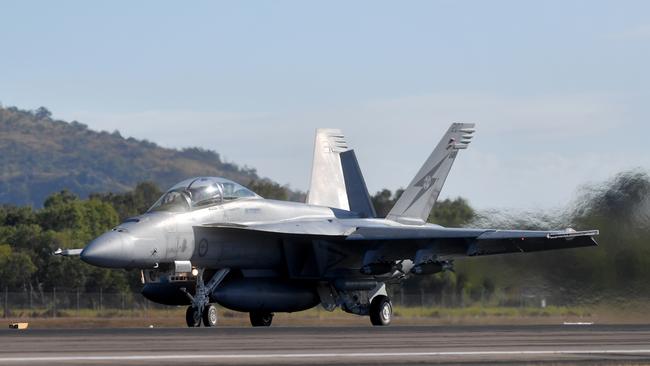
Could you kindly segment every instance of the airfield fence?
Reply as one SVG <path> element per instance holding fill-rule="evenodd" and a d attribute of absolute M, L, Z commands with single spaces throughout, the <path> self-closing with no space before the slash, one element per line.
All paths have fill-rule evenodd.
<path fill-rule="evenodd" d="M 149 312 L 173 309 L 173 307 L 157 304 L 146 299 L 138 292 L 107 292 L 100 290 L 96 292 L 86 292 L 79 290 L 59 290 L 55 288 L 48 291 L 31 291 L 27 290 L 19 292 L 4 290 L 0 292 L 0 306 L 2 310 L 1 315 L 5 318 L 13 316 L 28 317 L 45 317 L 49 318 L 64 317 L 83 317 L 94 316 L 99 317 L 126 316 L 146 318 Z M 467 296 L 457 294 L 418 292 L 408 292 L 400 289 L 390 291 L 391 298 L 395 307 L 412 308 L 461 308 L 471 306 L 498 306 L 518 308 L 543 308 L 547 306 L 548 301 L 546 296 L 532 293 L 500 294 L 478 300 L 472 299 Z M 564 305 L 556 303 L 552 305 Z"/>

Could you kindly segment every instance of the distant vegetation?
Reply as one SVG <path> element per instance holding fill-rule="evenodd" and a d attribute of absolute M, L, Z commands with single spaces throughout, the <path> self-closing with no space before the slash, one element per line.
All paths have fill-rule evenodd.
<path fill-rule="evenodd" d="M 122 137 L 118 131 L 110 133 L 105 131 L 99 132 L 91 130 L 85 125 L 76 121 L 68 122 L 52 119 L 50 111 L 43 107 L 30 111 L 0 106 L 0 204 L 31 205 L 39 208 L 50 194 L 66 189 L 83 199 L 95 192 L 125 192 L 131 190 L 140 182 L 149 181 L 166 188 L 184 179 L 194 176 L 220 176 L 246 184 L 260 179 L 255 170 L 222 161 L 218 153 L 200 148 L 188 148 L 181 150 L 162 148 L 149 141 Z M 299 197 L 300 193 L 287 191 L 289 198 Z"/>
<path fill-rule="evenodd" d="M 88 199 L 81 199 L 69 191 L 64 190 L 49 196 L 45 201 L 42 208 L 36 209 L 29 206 L 0 205 L 0 290 L 7 288 L 14 291 L 28 290 L 43 293 L 54 288 L 70 290 L 93 291 L 123 292 L 140 291 L 140 276 L 138 271 L 111 270 L 94 267 L 86 264 L 75 258 L 64 258 L 53 256 L 52 252 L 58 248 L 82 248 L 94 238 L 117 225 L 121 220 L 145 212 L 161 194 L 161 190 L 153 183 L 145 182 L 137 185 L 134 190 L 122 193 L 90 194 Z M 266 180 L 251 181 L 251 185 L 271 198 L 285 199 L 293 194 L 287 189 Z"/>
<path fill-rule="evenodd" d="M 93 238 L 116 225 L 122 219 L 144 212 L 161 195 L 161 190 L 189 176 L 216 175 L 238 180 L 266 198 L 304 200 L 304 195 L 266 179 L 260 179 L 254 170 L 222 162 L 217 153 L 200 149 L 177 150 L 161 148 L 150 142 L 123 138 L 119 133 L 94 132 L 81 123 L 52 120 L 49 110 L 24 111 L 11 107 L 0 109 L 0 260 L 0 289 L 49 291 L 53 288 L 128 292 L 140 289 L 139 272 L 101 269 L 87 265 L 76 259 L 55 257 L 50 254 L 57 248 L 81 248 Z M 565 305 L 604 302 L 624 304 L 629 298 L 646 299 L 650 298 L 650 178 L 645 171 L 629 171 L 601 184 L 584 187 L 582 193 L 571 206 L 556 212 L 476 211 L 462 198 L 442 200 L 436 205 L 428 220 L 445 226 L 538 229 L 600 229 L 599 247 L 575 249 L 525 255 L 516 254 L 463 259 L 456 262 L 456 271 L 408 279 L 403 286 L 410 293 L 422 291 L 444 295 L 458 305 L 481 301 L 501 306 L 499 294 L 526 296 L 530 294 L 547 297 L 550 304 Z M 371 197 L 379 216 L 385 216 L 403 191 L 381 190 Z"/>
<path fill-rule="evenodd" d="M 0 207 L 0 286 L 16 291 L 29 290 L 39 292 L 49 292 L 54 288 L 71 290 L 96 291 L 101 288 L 105 291 L 120 292 L 138 291 L 140 287 L 138 271 L 111 270 L 94 267 L 73 258 L 62 258 L 50 254 L 58 248 L 82 248 L 95 237 L 117 225 L 121 220 L 144 212 L 161 194 L 161 190 L 153 183 L 145 182 L 137 185 L 134 190 L 122 193 L 112 193 L 90 194 L 88 199 L 81 199 L 69 191 L 63 190 L 48 197 L 40 209 L 24 206 L 5 205 Z M 446 200 L 439 203 L 432 217 L 442 217 L 442 223 L 450 225 L 460 224 L 457 211 L 466 212 L 472 210 L 463 199 L 451 200 Z M 249 187 L 267 198 L 280 199 L 290 198 L 292 194 L 287 188 L 265 180 L 252 181 Z M 372 197 L 376 203 L 385 198 L 385 189 Z M 388 193 L 388 202 L 394 198 Z"/>
<path fill-rule="evenodd" d="M 469 258 L 456 261 L 456 273 L 447 272 L 433 276 L 413 277 L 404 283 L 405 290 L 411 293 L 423 290 L 443 295 L 449 299 L 456 299 L 455 305 L 467 304 L 477 301 L 499 302 L 499 298 L 523 298 L 532 296 L 548 299 L 549 303 L 561 305 L 590 304 L 605 302 L 623 306 L 629 299 L 650 299 L 650 176 L 643 170 L 622 172 L 609 181 L 600 184 L 583 187 L 581 195 L 570 205 L 559 211 L 552 212 L 536 211 L 529 212 L 511 211 L 474 211 L 463 198 L 438 202 L 428 221 L 447 226 L 463 226 L 467 227 L 540 230 L 572 228 L 579 230 L 600 229 L 599 247 L 574 249 L 528 254 L 514 254 Z M 378 211 L 385 215 L 401 193 L 384 190 L 376 194 L 373 200 Z"/>
<path fill-rule="evenodd" d="M 463 198 L 443 200 L 437 203 L 429 219 L 433 222 L 447 226 L 474 226 L 500 228 L 555 229 L 570 227 L 577 229 L 600 229 L 599 247 L 574 249 L 542 253 L 483 257 L 458 260 L 455 273 L 447 272 L 431 276 L 412 277 L 403 284 L 407 293 L 433 293 L 455 300 L 447 305 L 468 305 L 479 301 L 495 305 L 519 305 L 499 302 L 499 298 L 513 299 L 532 294 L 548 298 L 549 304 L 566 305 L 603 303 L 622 303 L 630 299 L 648 299 L 650 292 L 650 177 L 644 172 L 626 172 L 599 186 L 586 187 L 578 200 L 562 213 L 475 212 Z M 77 259 L 54 257 L 50 253 L 57 248 L 81 248 L 96 236 L 116 225 L 122 219 L 142 212 L 160 195 L 160 189 L 152 183 L 140 183 L 134 190 L 123 193 L 91 194 L 89 199 L 81 199 L 66 190 L 47 197 L 41 209 L 5 205 L 0 208 L 0 286 L 16 291 L 28 289 L 38 292 L 48 292 L 53 288 L 88 291 L 136 291 L 140 288 L 138 272 L 102 269 L 87 265 Z M 250 186 L 272 198 L 284 199 L 290 194 L 272 182 L 255 180 Z M 383 189 L 372 197 L 380 215 L 385 215 L 399 195 Z"/>

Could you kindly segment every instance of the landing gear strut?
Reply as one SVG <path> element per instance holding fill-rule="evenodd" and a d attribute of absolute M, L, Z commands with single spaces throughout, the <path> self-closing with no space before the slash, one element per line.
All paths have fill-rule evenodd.
<path fill-rule="evenodd" d="M 263 312 L 251 312 L 250 314 L 249 312 L 250 320 L 250 321 L 253 327 L 268 327 L 271 325 L 274 314 L 273 313 Z"/>
<path fill-rule="evenodd" d="M 386 326 L 390 324 L 392 317 L 392 304 L 388 296 L 383 295 L 379 295 L 374 297 L 370 305 L 369 314 L 372 325 L 377 326 Z"/>
<path fill-rule="evenodd" d="M 218 320 L 216 308 L 209 303 L 209 296 L 222 281 L 229 272 L 230 268 L 224 268 L 217 271 L 212 277 L 206 285 L 203 279 L 204 269 L 199 269 L 196 281 L 196 291 L 194 297 L 184 288 L 181 289 L 191 301 L 192 304 L 188 308 L 186 312 L 186 322 L 189 327 L 199 327 L 202 321 L 205 327 L 212 327 L 216 325 Z"/>

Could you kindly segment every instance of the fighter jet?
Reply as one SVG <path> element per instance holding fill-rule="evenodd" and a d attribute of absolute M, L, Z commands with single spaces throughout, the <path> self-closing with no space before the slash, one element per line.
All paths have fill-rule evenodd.
<path fill-rule="evenodd" d="M 218 177 L 198 177 L 185 180 L 172 187 L 144 214 L 128 219 L 92 241 L 82 250 L 59 251 L 63 255 L 80 254 L 82 260 L 94 266 L 142 270 L 143 296 L 154 302 L 170 305 L 187 305 L 186 322 L 189 327 L 217 325 L 217 312 L 214 303 L 235 311 L 248 312 L 252 326 L 271 326 L 274 313 L 302 311 L 320 305 L 330 312 L 339 307 L 349 313 L 369 317 L 372 325 L 385 326 L 392 321 L 393 307 L 386 290 L 386 283 L 397 283 L 411 276 L 431 275 L 452 268 L 454 259 L 466 257 L 593 246 L 598 230 L 580 231 L 571 230 L 542 231 L 448 228 L 426 222 L 459 151 L 468 148 L 475 132 L 474 124 L 453 123 L 385 218 L 377 217 L 354 152 L 347 144 L 341 130 L 319 129 L 316 134 L 310 187 L 305 204 L 265 199 L 238 183 Z"/>

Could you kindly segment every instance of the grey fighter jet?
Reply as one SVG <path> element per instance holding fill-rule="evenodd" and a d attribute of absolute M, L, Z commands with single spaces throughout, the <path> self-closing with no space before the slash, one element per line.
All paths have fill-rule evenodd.
<path fill-rule="evenodd" d="M 310 189 L 305 204 L 265 199 L 240 184 L 223 178 L 201 177 L 188 179 L 170 188 L 146 213 L 126 220 L 110 231 L 95 239 L 80 252 L 81 260 L 96 266 L 142 270 L 143 295 L 151 301 L 169 305 L 188 305 L 186 316 L 187 326 L 216 326 L 218 314 L 212 302 L 236 311 L 249 312 L 252 326 L 270 326 L 274 313 L 302 311 L 320 305 L 331 312 L 338 307 L 349 313 L 370 317 L 372 325 L 389 325 L 394 310 L 386 291 L 386 283 L 398 282 L 408 277 L 434 274 L 452 268 L 454 258 L 520 252 L 529 252 L 597 245 L 593 238 L 599 231 L 541 231 L 447 228 L 426 222 L 459 151 L 467 148 L 475 132 L 473 124 L 453 123 L 385 219 L 377 217 L 354 153 L 339 130 L 319 129 L 316 135 Z M 63 255 L 79 254 L 79 249 L 58 252 Z"/>

